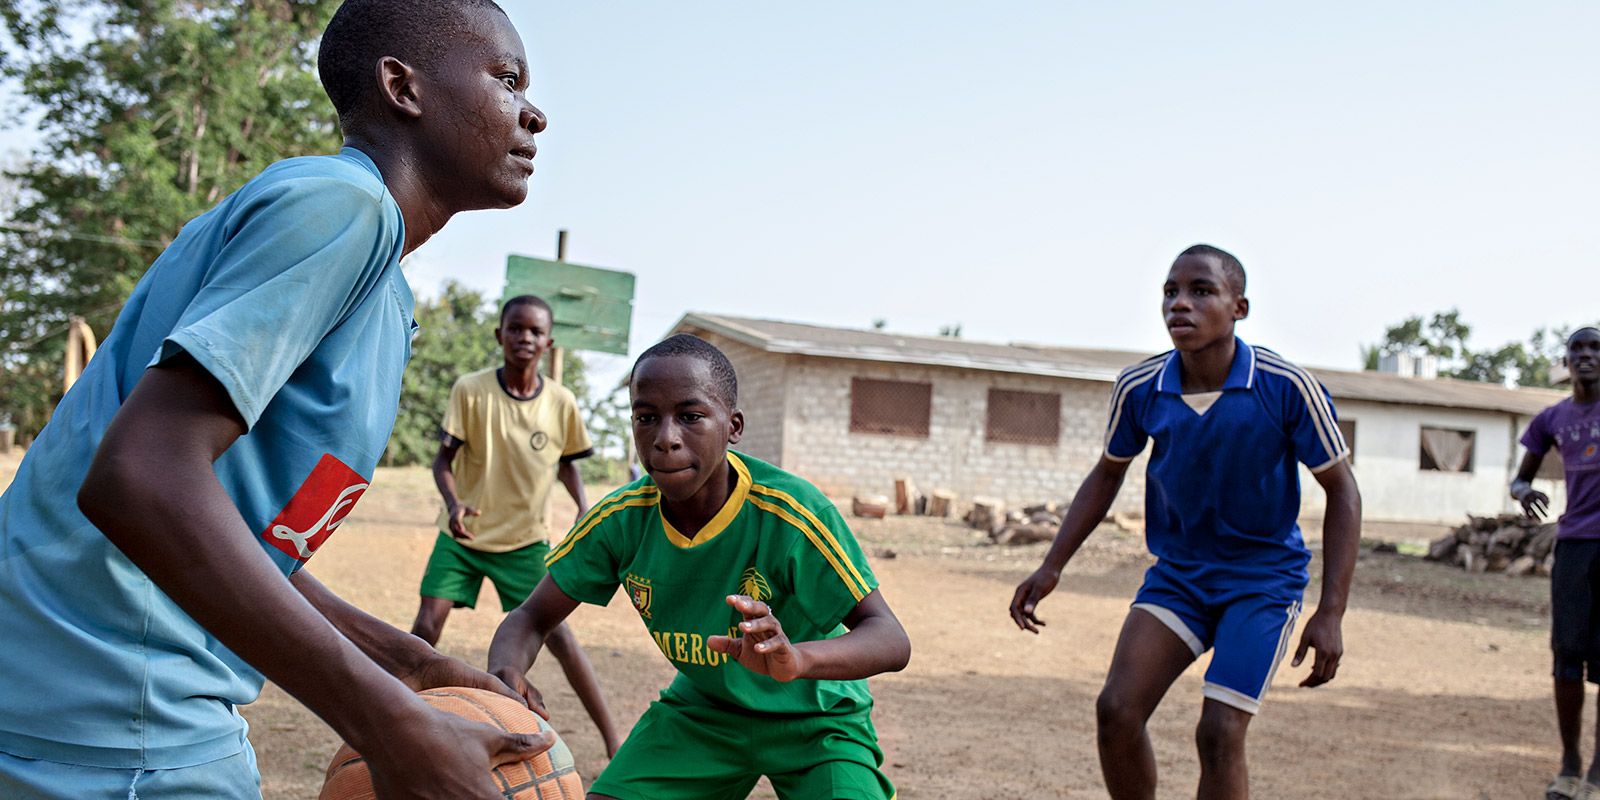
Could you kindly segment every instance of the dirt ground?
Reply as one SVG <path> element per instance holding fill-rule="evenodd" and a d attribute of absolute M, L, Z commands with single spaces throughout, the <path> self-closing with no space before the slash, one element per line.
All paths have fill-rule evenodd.
<path fill-rule="evenodd" d="M 1345 631 L 1347 653 L 1337 681 L 1314 691 L 1295 687 L 1307 669 L 1282 668 L 1250 735 L 1252 785 L 1257 798 L 1488 799 L 1538 797 L 1558 755 L 1548 687 L 1547 581 L 1467 574 L 1405 556 L 1363 552 Z M 1095 751 L 1093 708 L 1121 621 L 1148 559 L 1138 538 L 1109 528 L 1100 530 L 1069 569 L 1062 586 L 1040 609 L 1050 628 L 1038 638 L 1015 630 L 1005 612 L 1015 584 L 1039 563 L 1043 545 L 1009 549 L 979 545 L 965 527 L 935 519 L 851 520 L 872 558 L 885 596 L 909 630 L 915 650 L 909 669 L 871 681 L 887 771 L 903 798 L 1104 798 Z M 434 535 L 431 477 L 422 469 L 386 469 L 311 566 L 319 577 L 354 603 L 407 628 L 417 603 L 416 587 Z M 621 725 L 630 726 L 672 674 L 621 594 L 606 608 L 582 607 L 573 618 Z M 258 754 L 267 798 L 313 798 L 338 740 L 325 724 L 270 685 L 258 702 L 244 709 Z M 1192 796 L 1198 773 L 1193 746 L 1205 659 L 1182 676 L 1150 724 L 1165 797 Z M 605 765 L 599 738 L 554 664 L 546 658 L 533 674 L 584 775 L 592 777 Z M 478 609 L 452 615 L 442 649 L 481 665 L 500 612 L 489 591 Z M 0 485 L 8 484 L 15 458 L 0 457 Z M 1316 582 L 1307 590 L 1307 616 L 1318 594 Z M 558 522 L 573 514 L 569 503 L 555 509 Z M 763 784 L 752 797 L 773 797 Z"/>

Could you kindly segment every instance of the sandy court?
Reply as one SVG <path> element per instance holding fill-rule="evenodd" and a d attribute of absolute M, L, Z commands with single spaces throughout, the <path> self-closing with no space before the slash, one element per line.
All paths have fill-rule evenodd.
<path fill-rule="evenodd" d="M 1521 798 L 1538 796 L 1557 755 L 1549 692 L 1545 581 L 1466 574 L 1398 555 L 1364 554 L 1345 627 L 1346 663 L 1333 685 L 1312 691 L 1294 687 L 1308 669 L 1282 667 L 1250 736 L 1253 796 L 1261 798 Z M 1041 637 L 1017 632 L 1004 612 L 1014 587 L 1039 561 L 1043 546 L 1008 549 L 978 546 L 960 525 L 921 518 L 853 522 L 882 582 L 884 594 L 911 634 L 915 650 L 909 670 L 872 681 L 887 771 L 905 798 L 1104 798 L 1095 751 L 1093 706 L 1123 617 L 1147 561 L 1138 538 L 1106 528 L 1097 533 L 1039 612 L 1050 625 Z M 408 627 L 417 604 L 417 583 L 434 537 L 435 496 L 426 469 L 382 469 L 355 512 L 313 562 L 314 574 L 350 600 L 401 627 Z M 620 594 L 607 608 L 582 607 L 572 621 L 594 663 L 620 725 L 629 727 L 673 674 Z M 270 685 L 260 701 L 244 709 L 259 756 L 267 798 L 313 798 L 338 737 L 292 699 Z M 1191 739 L 1199 708 L 1204 659 L 1184 674 L 1150 724 L 1162 772 L 1162 798 L 1192 796 L 1198 773 Z M 533 676 L 586 776 L 594 777 L 605 764 L 599 738 L 551 659 L 542 659 Z M 481 665 L 500 612 L 491 592 L 478 610 L 452 614 L 441 644 L 446 651 Z M 0 457 L 0 482 L 7 482 L 16 459 Z M 571 504 L 559 504 L 557 521 L 571 517 Z M 1315 582 L 1307 594 L 1308 615 L 1318 595 Z M 763 785 L 752 797 L 772 797 Z"/>

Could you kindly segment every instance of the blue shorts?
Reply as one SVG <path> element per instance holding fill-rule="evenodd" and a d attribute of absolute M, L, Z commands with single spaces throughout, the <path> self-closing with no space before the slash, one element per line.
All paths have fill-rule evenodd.
<path fill-rule="evenodd" d="M 244 750 L 232 756 L 190 767 L 160 770 L 146 770 L 93 767 L 23 758 L 0 752 L 0 798 L 7 800 L 79 800 L 83 798 L 98 798 L 140 800 L 261 800 L 260 779 L 253 750 L 246 741 Z"/>
<path fill-rule="evenodd" d="M 1224 591 L 1204 591 L 1160 563 L 1150 568 L 1132 606 L 1148 612 L 1179 636 L 1197 657 L 1210 648 L 1216 650 L 1205 676 L 1204 696 L 1251 714 L 1258 713 L 1262 698 L 1288 648 L 1296 619 L 1300 613 L 1302 586 L 1261 591 L 1263 587 L 1237 587 Z"/>

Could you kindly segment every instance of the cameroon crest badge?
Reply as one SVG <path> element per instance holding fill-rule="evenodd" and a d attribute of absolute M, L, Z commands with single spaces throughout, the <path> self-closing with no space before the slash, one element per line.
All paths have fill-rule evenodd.
<path fill-rule="evenodd" d="M 771 598 L 773 594 L 769 584 L 765 577 L 754 566 L 745 570 L 741 576 L 736 593 L 747 596 L 756 601 L 765 601 Z"/>
<path fill-rule="evenodd" d="M 650 609 L 652 597 L 652 588 L 650 583 L 647 579 L 641 578 L 630 573 L 625 580 L 625 585 L 631 602 L 643 619 L 651 619 Z"/>

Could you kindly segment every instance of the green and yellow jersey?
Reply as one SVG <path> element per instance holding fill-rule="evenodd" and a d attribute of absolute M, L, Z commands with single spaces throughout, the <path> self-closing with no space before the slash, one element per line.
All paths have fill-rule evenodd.
<path fill-rule="evenodd" d="M 810 482 L 756 459 L 731 452 L 727 455 L 738 481 L 724 508 L 691 540 L 680 534 L 661 514 L 659 489 L 648 475 L 614 492 L 593 506 L 546 558 L 550 576 L 570 598 L 604 606 L 622 585 L 661 652 L 680 673 L 664 694 L 689 702 L 770 714 L 846 714 L 871 707 L 866 681 L 797 680 L 785 684 L 748 670 L 705 645 L 710 635 L 737 635 L 741 615 L 725 602 L 729 594 L 745 594 L 768 604 L 791 641 L 798 643 L 843 635 L 842 619 L 878 585 L 862 552 L 836 507 Z"/>

